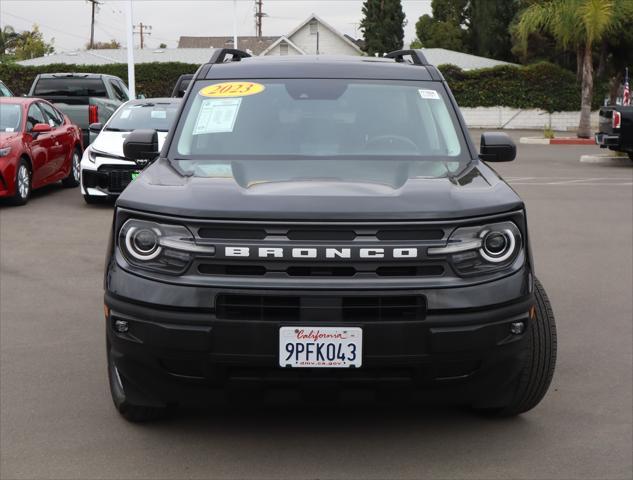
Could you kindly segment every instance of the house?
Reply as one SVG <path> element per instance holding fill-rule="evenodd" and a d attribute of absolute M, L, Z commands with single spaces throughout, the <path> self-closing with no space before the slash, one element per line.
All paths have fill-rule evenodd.
<path fill-rule="evenodd" d="M 337 55 L 361 55 L 362 51 L 359 42 L 348 35 L 341 33 L 315 14 L 311 14 L 308 18 L 287 34 L 277 37 L 263 37 L 243 36 L 238 38 L 238 48 L 247 51 L 253 55 L 316 55 L 320 54 Z M 181 36 L 178 45 L 181 49 L 194 48 L 233 48 L 233 37 L 203 37 Z"/>
<path fill-rule="evenodd" d="M 198 37 L 193 36 L 181 36 L 178 43 L 178 48 L 184 49 L 197 48 L 233 48 L 233 36 Z M 279 38 L 275 36 L 264 36 L 260 37 L 254 36 L 242 36 L 238 38 L 238 45 L 240 49 L 248 51 L 253 55 L 259 55 L 274 43 Z"/>
<path fill-rule="evenodd" d="M 441 48 L 423 48 L 424 55 L 429 63 L 433 65 L 440 65 L 451 64 L 457 66 L 463 70 L 473 70 L 485 68 L 489 68 L 502 65 L 518 65 L 507 62 L 469 54 Z"/>

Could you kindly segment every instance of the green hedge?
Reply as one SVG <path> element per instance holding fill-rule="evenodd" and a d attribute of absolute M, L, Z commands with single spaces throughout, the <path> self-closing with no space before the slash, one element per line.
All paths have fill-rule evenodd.
<path fill-rule="evenodd" d="M 114 75 L 120 77 L 127 83 L 127 64 L 87 65 L 52 64 L 44 66 L 26 67 L 15 64 L 0 64 L 0 79 L 17 95 L 27 94 L 35 77 L 42 73 L 56 73 L 77 72 L 98 73 Z M 200 65 L 180 63 L 163 63 L 155 62 L 139 64 L 135 66 L 136 89 L 137 93 L 142 93 L 149 97 L 169 96 L 179 76 L 185 73 L 195 73 Z"/>
<path fill-rule="evenodd" d="M 449 84 L 460 107 L 473 107 L 506 106 L 516 108 L 539 108 L 549 112 L 560 111 L 576 111 L 580 109 L 580 86 L 572 72 L 550 63 L 540 63 L 527 66 L 501 66 L 487 69 L 464 71 L 453 65 L 443 65 L 439 67 Z M 0 77 L 18 96 L 27 93 L 34 78 L 38 73 L 61 72 L 90 72 L 116 75 L 127 81 L 127 64 L 93 65 L 75 65 L 57 64 L 35 67 L 25 67 L 14 64 L 1 64 L 0 69 Z M 146 63 L 136 65 L 135 73 L 138 93 L 143 93 L 148 97 L 169 96 L 177 79 L 182 73 L 194 73 L 199 65 L 179 63 Z M 600 107 L 606 91 L 606 85 L 597 84 L 594 93 L 594 108 Z"/>
<path fill-rule="evenodd" d="M 450 86 L 460 107 L 481 107 L 504 106 L 524 109 L 539 108 L 549 112 L 564 111 L 580 111 L 581 95 L 580 83 L 576 81 L 575 74 L 554 64 L 544 62 L 525 66 L 500 66 L 492 68 L 468 71 L 464 71 L 453 65 L 443 65 L 439 67 Z M 593 109 L 601 106 L 608 87 L 603 84 L 594 84 Z"/>

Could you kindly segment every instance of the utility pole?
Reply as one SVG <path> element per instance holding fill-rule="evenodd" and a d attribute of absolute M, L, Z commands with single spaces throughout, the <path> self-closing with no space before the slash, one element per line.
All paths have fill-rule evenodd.
<path fill-rule="evenodd" d="M 268 15 L 262 11 L 263 4 L 263 0 L 255 0 L 256 6 L 255 21 L 256 37 L 262 37 L 262 18 Z"/>
<path fill-rule="evenodd" d="M 95 11 L 97 7 L 102 3 L 97 0 L 87 0 L 91 5 L 91 25 L 90 38 L 89 49 L 93 49 L 94 45 L 94 33 L 95 15 Z"/>
<path fill-rule="evenodd" d="M 132 0 L 128 0 L 127 4 L 126 19 L 126 44 L 127 50 L 128 72 L 128 87 L 131 99 L 136 98 L 135 81 L 135 68 L 134 61 L 133 38 L 133 7 Z"/>
<path fill-rule="evenodd" d="M 151 25 L 147 25 L 140 22 L 138 26 L 134 26 L 135 31 L 138 27 L 138 32 L 134 33 L 139 33 L 140 37 L 140 48 L 143 49 L 144 47 L 144 36 L 146 35 L 150 36 L 152 27 Z"/>

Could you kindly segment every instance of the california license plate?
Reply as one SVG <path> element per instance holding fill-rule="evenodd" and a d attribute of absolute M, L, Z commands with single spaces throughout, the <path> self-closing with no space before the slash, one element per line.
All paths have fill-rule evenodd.
<path fill-rule="evenodd" d="M 310 327 L 301 326 L 297 327 L 281 327 L 279 334 L 279 363 L 281 367 L 310 368 L 339 368 L 360 367 L 362 363 L 362 329 L 357 327 Z"/>

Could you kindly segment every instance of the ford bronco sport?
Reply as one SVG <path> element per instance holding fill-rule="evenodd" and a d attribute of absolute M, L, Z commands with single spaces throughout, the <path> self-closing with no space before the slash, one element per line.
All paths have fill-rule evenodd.
<path fill-rule="evenodd" d="M 492 415 L 516 415 L 535 407 L 544 396 L 553 376 L 556 353 L 556 334 L 553 314 L 543 287 L 535 277 L 523 201 L 486 163 L 514 160 L 517 148 L 504 133 L 483 133 L 478 154 L 447 83 L 419 50 L 392 52 L 383 58 L 310 56 L 252 58 L 240 50 L 220 49 L 196 73 L 160 153 L 155 130 L 134 130 L 124 142 L 125 156 L 147 167 L 121 194 L 116 204 L 105 275 L 105 307 L 109 380 L 115 407 L 129 421 L 145 421 L 161 416 L 169 406 L 206 403 L 215 392 L 238 386 L 308 388 L 340 390 L 358 385 L 381 391 L 399 385 L 421 393 L 423 399 L 464 405 Z"/>

